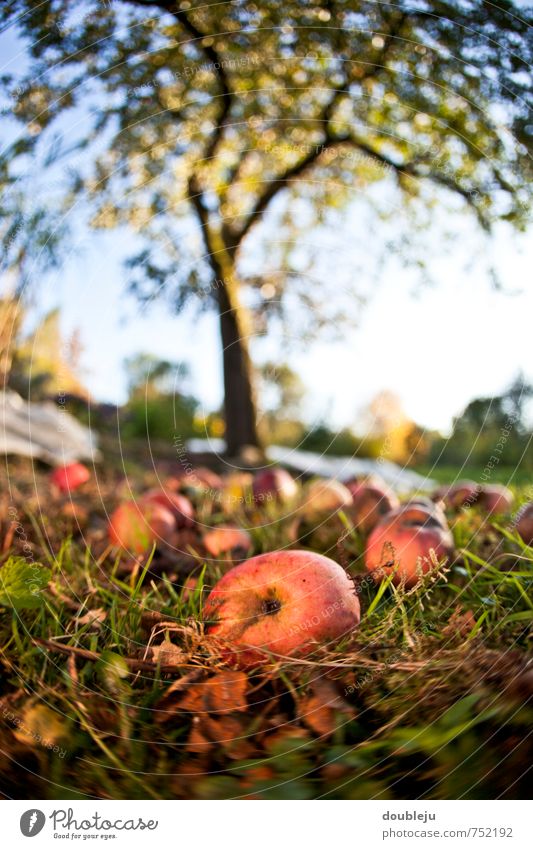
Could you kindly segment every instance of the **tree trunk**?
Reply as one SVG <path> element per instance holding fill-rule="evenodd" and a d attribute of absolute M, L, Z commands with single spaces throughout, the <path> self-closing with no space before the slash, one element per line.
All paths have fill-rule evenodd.
<path fill-rule="evenodd" d="M 225 398 L 224 402 L 227 452 L 231 456 L 237 456 L 247 445 L 261 449 L 257 428 L 256 406 L 253 385 L 251 361 L 249 355 L 246 336 L 244 332 L 241 310 L 232 295 L 232 285 L 218 279 L 217 286 L 220 326 L 223 356 L 224 392 Z"/>

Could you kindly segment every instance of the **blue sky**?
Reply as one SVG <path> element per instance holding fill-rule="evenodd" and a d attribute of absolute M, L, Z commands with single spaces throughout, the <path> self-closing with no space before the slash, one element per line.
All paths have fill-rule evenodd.
<path fill-rule="evenodd" d="M 309 389 L 304 410 L 309 421 L 323 419 L 336 426 L 352 425 L 362 407 L 383 389 L 392 390 L 400 397 L 408 415 L 426 427 L 448 429 L 451 419 L 472 397 L 498 394 L 521 369 L 533 380 L 531 317 L 533 313 L 533 290 L 530 284 L 533 259 L 531 240 L 505 237 L 495 243 L 495 262 L 507 291 L 495 291 L 486 276 L 484 265 L 465 272 L 459 246 L 456 255 L 440 261 L 435 286 L 421 288 L 413 295 L 411 277 L 393 264 L 384 280 L 379 281 L 361 315 L 359 327 L 344 334 L 338 343 L 316 341 L 312 346 L 296 346 L 287 358 L 285 339 L 276 335 L 255 345 L 257 359 L 288 359 Z M 185 360 L 192 365 L 192 387 L 208 411 L 219 405 L 222 398 L 220 358 L 217 319 L 212 314 L 198 318 L 192 311 L 175 317 L 161 301 L 144 310 L 125 293 L 115 233 L 97 236 L 69 260 L 64 270 L 50 276 L 39 290 L 31 321 L 51 307 L 60 305 L 65 336 L 79 328 L 85 350 L 82 361 L 85 381 L 95 397 L 119 402 L 125 398 L 124 358 L 142 350 L 170 360 Z M 346 235 L 349 239 L 350 217 L 346 215 Z"/>

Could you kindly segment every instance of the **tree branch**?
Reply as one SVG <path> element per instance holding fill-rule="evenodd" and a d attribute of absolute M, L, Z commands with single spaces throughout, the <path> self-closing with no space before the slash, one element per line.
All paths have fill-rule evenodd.
<path fill-rule="evenodd" d="M 191 41 L 199 42 L 199 46 L 212 67 L 213 72 L 217 78 L 220 91 L 219 100 L 222 104 L 218 118 L 212 135 L 203 153 L 202 162 L 212 159 L 215 155 L 229 117 L 233 101 L 233 94 L 231 90 L 227 74 L 216 48 L 211 44 L 206 44 L 202 41 L 208 35 L 200 30 L 189 17 L 185 10 L 178 9 L 174 1 L 166 0 L 132 0 L 138 4 L 144 6 L 157 6 L 172 15 L 184 28 L 191 37 Z M 188 181 L 188 199 L 196 213 L 200 223 L 204 242 L 209 256 L 213 256 L 209 240 L 209 213 L 204 201 L 204 193 L 198 178 L 197 174 L 193 173 Z"/>
<path fill-rule="evenodd" d="M 218 80 L 220 90 L 221 110 L 213 134 L 204 153 L 204 160 L 208 160 L 214 156 L 219 143 L 223 135 L 224 128 L 227 122 L 233 101 L 233 95 L 225 69 L 217 51 L 213 45 L 200 43 L 200 47 L 209 61 Z M 195 41 L 202 41 L 207 35 L 200 31 L 183 10 L 173 10 L 174 17 L 180 22 Z"/>
<path fill-rule="evenodd" d="M 277 178 L 271 179 L 266 189 L 258 199 L 243 225 L 234 236 L 234 244 L 231 249 L 236 250 L 253 225 L 264 212 L 276 194 L 294 180 L 298 179 L 306 170 L 315 164 L 323 152 L 339 142 L 327 139 L 323 143 L 311 149 L 307 155 Z"/>
<path fill-rule="evenodd" d="M 350 83 L 346 78 L 344 83 L 336 90 L 326 105 L 319 120 L 324 124 L 325 132 L 325 139 L 323 144 L 319 145 L 298 163 L 291 167 L 281 176 L 273 179 L 263 194 L 257 201 L 252 211 L 242 227 L 234 234 L 230 227 L 225 227 L 225 235 L 231 254 L 235 254 L 240 244 L 253 225 L 264 212 L 273 198 L 292 181 L 296 179 L 316 163 L 322 153 L 327 149 L 351 140 L 349 136 L 337 137 L 331 134 L 330 126 L 335 108 L 342 96 L 348 94 Z M 389 32 L 385 35 L 383 47 L 379 49 L 381 64 L 385 61 L 407 17 L 405 13 L 401 12 L 392 23 Z M 376 65 L 367 68 L 358 82 L 360 83 L 374 75 Z M 334 4 L 327 4 L 333 13 Z M 388 162 L 384 157 L 383 162 Z"/>

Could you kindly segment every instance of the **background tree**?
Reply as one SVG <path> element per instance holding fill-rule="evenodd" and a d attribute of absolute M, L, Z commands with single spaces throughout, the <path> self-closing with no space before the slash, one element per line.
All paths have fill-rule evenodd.
<path fill-rule="evenodd" d="M 129 396 L 124 411 L 124 421 L 121 426 L 123 436 L 165 440 L 168 445 L 177 437 L 184 440 L 195 434 L 194 420 L 198 407 L 198 401 L 188 391 L 189 368 L 185 363 L 174 363 L 158 358 L 146 353 L 140 353 L 126 360 L 124 364 L 128 379 Z"/>
<path fill-rule="evenodd" d="M 279 364 L 269 361 L 260 366 L 258 377 L 258 385 L 260 401 L 258 426 L 260 435 L 276 444 L 284 444 L 296 445 L 303 435 L 304 427 L 301 421 L 302 411 L 302 404 L 305 393 L 305 387 L 299 375 L 286 363 Z"/>
<path fill-rule="evenodd" d="M 290 198 L 303 199 L 317 221 L 374 184 L 387 181 L 389 190 L 415 206 L 456 198 L 486 229 L 498 218 L 522 227 L 528 206 L 530 119 L 531 12 L 504 0 L 497 5 L 477 0 L 434 2 L 427 8 L 414 8 L 402 0 L 394 4 L 341 0 L 313 4 L 283 0 L 217 3 L 136 0 L 110 3 L 63 0 L 11 0 L 3 5 L 8 21 L 27 42 L 31 59 L 27 74 L 2 77 L 10 111 L 26 127 L 4 158 L 1 173 L 5 186 L 15 185 L 29 154 L 36 158 L 69 110 L 83 110 L 82 132 L 76 140 L 84 152 L 71 165 L 66 205 L 86 201 L 94 227 L 133 227 L 144 247 L 129 262 L 132 290 L 143 300 L 164 289 L 177 310 L 196 296 L 202 306 L 218 310 L 223 351 L 226 433 L 229 452 L 259 442 L 248 340 L 254 330 L 249 317 L 260 312 L 266 317 L 290 307 L 293 322 L 306 318 L 312 331 L 323 317 L 333 326 L 332 299 L 311 279 L 291 269 L 290 251 L 285 250 L 272 283 L 247 272 L 246 247 L 268 212 L 287 228 Z"/>
<path fill-rule="evenodd" d="M 531 450 L 531 443 L 533 438 L 531 412 L 529 406 L 533 393 L 533 386 L 526 381 L 520 373 L 511 384 L 502 394 L 488 398 L 476 398 L 469 403 L 461 414 L 454 419 L 452 432 L 449 439 L 436 439 L 430 452 L 433 462 L 460 465 L 477 465 L 483 467 L 492 458 L 496 458 L 492 465 L 503 466 L 513 469 L 520 468 L 529 470 L 533 469 L 533 456 Z"/>

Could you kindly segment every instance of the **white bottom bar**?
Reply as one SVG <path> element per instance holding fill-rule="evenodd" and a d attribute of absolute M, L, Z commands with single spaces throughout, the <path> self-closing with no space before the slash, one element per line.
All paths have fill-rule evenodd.
<path fill-rule="evenodd" d="M 84 801 L 7 801 L 2 804 L 2 845 L 9 848 L 22 846 L 49 847 L 80 845 L 128 847 L 186 847 L 190 849 L 316 849 L 372 849 L 376 847 L 407 847 L 411 849 L 475 847 L 529 849 L 533 846 L 530 803 L 526 801 L 446 801 L 424 802 L 338 801 Z"/>

